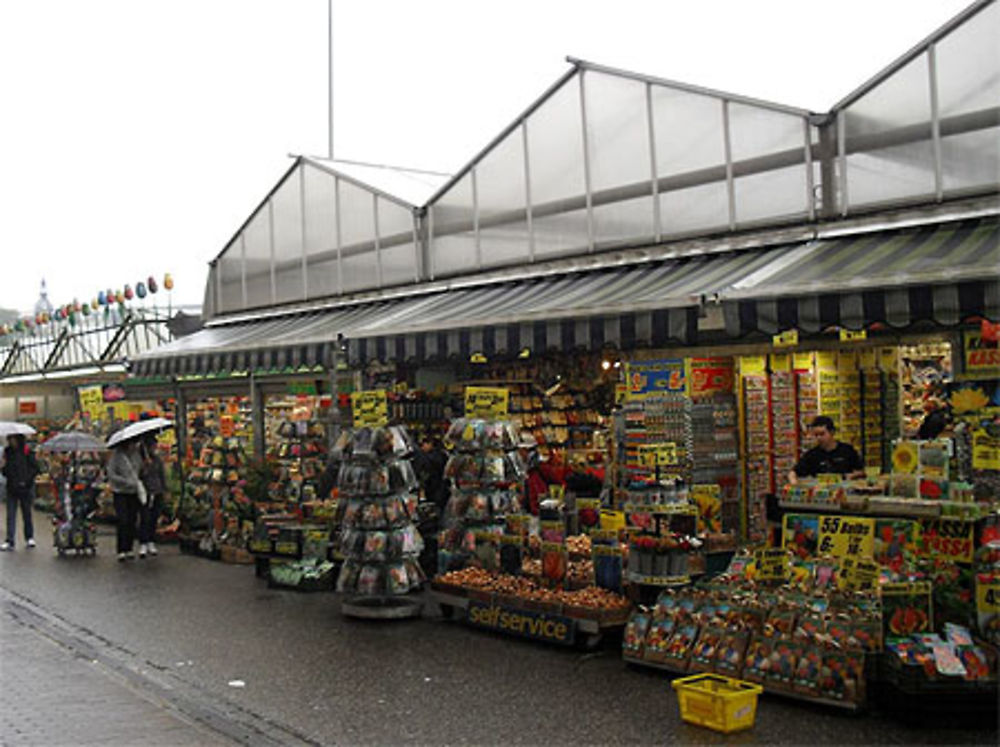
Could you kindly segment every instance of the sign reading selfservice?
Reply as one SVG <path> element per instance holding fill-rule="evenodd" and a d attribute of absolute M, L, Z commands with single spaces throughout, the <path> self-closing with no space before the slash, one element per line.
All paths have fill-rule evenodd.
<path fill-rule="evenodd" d="M 576 622 L 570 618 L 546 613 L 515 609 L 499 605 L 470 600 L 467 615 L 468 622 L 475 626 L 544 641 L 569 645 L 574 644 L 576 629 Z"/>

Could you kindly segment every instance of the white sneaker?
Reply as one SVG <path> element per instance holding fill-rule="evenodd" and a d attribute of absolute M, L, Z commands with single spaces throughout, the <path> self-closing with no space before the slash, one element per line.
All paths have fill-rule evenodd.
<path fill-rule="evenodd" d="M 154 542 L 149 542 L 148 545 L 148 553 L 152 556 L 158 555 L 158 550 Z"/>
<path fill-rule="evenodd" d="M 30 538 L 31 539 L 28 539 L 26 544 L 28 548 L 34 548 L 36 547 L 36 543 L 34 539 Z"/>
<path fill-rule="evenodd" d="M 0 546 L 0 551 L 13 551 L 14 547 L 12 543 L 8 542 L 3 542 Z"/>
<path fill-rule="evenodd" d="M 119 552 L 117 556 L 118 561 L 121 562 L 126 560 L 128 555 L 124 552 Z"/>
<path fill-rule="evenodd" d="M 148 550 L 147 544 L 143 543 L 139 546 L 139 559 L 145 559 L 147 552 L 147 548 Z"/>

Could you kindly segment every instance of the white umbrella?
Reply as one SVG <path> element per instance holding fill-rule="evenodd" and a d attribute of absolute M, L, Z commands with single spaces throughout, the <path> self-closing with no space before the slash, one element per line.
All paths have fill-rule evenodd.
<path fill-rule="evenodd" d="M 142 420 L 130 424 L 122 428 L 111 435 L 106 443 L 109 448 L 114 447 L 124 442 L 144 435 L 150 433 L 157 433 L 168 428 L 174 427 L 174 422 L 164 418 L 158 417 Z"/>
<path fill-rule="evenodd" d="M 30 425 L 23 423 L 11 421 L 0 421 L 0 438 L 5 438 L 8 436 L 18 434 L 27 436 L 35 434 L 36 430 Z"/>

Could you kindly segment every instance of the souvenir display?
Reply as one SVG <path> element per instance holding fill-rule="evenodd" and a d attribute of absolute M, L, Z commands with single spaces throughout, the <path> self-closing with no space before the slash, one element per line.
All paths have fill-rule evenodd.
<path fill-rule="evenodd" d="M 342 462 L 337 481 L 340 494 L 338 549 L 344 560 L 337 583 L 337 591 L 365 597 L 382 597 L 405 594 L 420 587 L 425 579 L 417 559 L 423 547 L 423 541 L 415 526 L 418 482 L 409 459 L 414 447 L 405 429 L 397 426 L 363 427 L 343 431 L 334 447 L 335 456 Z"/>

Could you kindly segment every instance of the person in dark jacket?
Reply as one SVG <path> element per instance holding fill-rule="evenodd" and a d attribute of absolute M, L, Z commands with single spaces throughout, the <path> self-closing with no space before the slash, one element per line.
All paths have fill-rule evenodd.
<path fill-rule="evenodd" d="M 16 530 L 16 514 L 19 505 L 22 512 L 23 528 L 27 547 L 32 548 L 37 545 L 33 537 L 32 504 L 35 477 L 39 474 L 39 467 L 34 454 L 26 443 L 24 435 L 14 434 L 8 437 L 8 446 L 3 450 L 4 461 L 2 472 L 6 480 L 6 508 L 7 512 L 6 539 L 0 547 L 2 551 L 13 550 L 15 546 Z"/>
<path fill-rule="evenodd" d="M 157 441 L 155 435 L 149 435 L 143 441 L 140 448 L 142 463 L 140 470 L 140 478 L 146 490 L 146 502 L 139 507 L 139 557 L 144 558 L 148 555 L 157 555 L 158 551 L 155 544 L 155 534 L 157 523 L 163 507 L 166 490 L 166 477 L 164 464 L 158 452 Z"/>
<path fill-rule="evenodd" d="M 448 498 L 448 488 L 444 475 L 446 465 L 448 457 L 439 439 L 426 435 L 420 442 L 420 449 L 414 454 L 414 467 L 423 488 L 426 500 L 438 507 L 439 514 L 443 514 Z"/>

